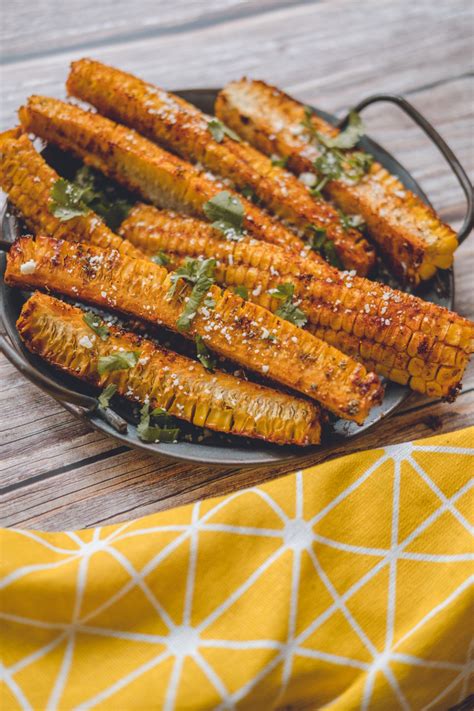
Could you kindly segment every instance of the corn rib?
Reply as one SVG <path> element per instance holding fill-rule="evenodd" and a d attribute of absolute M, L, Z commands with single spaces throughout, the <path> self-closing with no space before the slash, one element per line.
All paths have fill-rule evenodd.
<path fill-rule="evenodd" d="M 327 183 L 325 194 L 347 213 L 359 214 L 364 218 L 371 238 L 379 245 L 396 275 L 415 285 L 433 276 L 438 268 L 445 269 L 451 267 L 457 243 L 456 235 L 450 227 L 441 222 L 436 213 L 375 161 L 368 172 L 357 184 L 334 179 Z M 268 154 L 275 152 L 288 158 L 288 167 L 297 174 L 315 170 L 314 161 L 320 154 L 320 149 L 301 125 L 305 115 L 304 106 L 279 90 L 263 82 L 244 79 L 227 85 L 219 95 L 216 104 L 216 114 L 232 128 L 261 151 Z M 322 134 L 335 135 L 338 130 L 314 114 L 312 120 L 313 128 Z"/>
<path fill-rule="evenodd" d="M 67 239 L 73 241 L 85 241 L 104 248 L 114 248 L 130 256 L 139 256 L 139 251 L 127 241 L 114 234 L 96 214 L 91 213 L 65 221 L 61 221 L 51 213 L 49 209 L 51 190 L 59 176 L 35 149 L 28 136 L 16 129 L 0 134 L 0 186 L 8 195 L 11 202 L 21 214 L 28 228 L 34 233 L 41 232 L 58 239 Z"/>
<path fill-rule="evenodd" d="M 147 403 L 153 408 L 159 407 L 178 418 L 215 431 L 261 439 L 279 444 L 309 445 L 319 443 L 321 430 L 319 409 L 315 404 L 221 372 L 209 373 L 197 362 L 167 350 L 150 341 L 109 325 L 109 337 L 106 342 L 95 336 L 84 322 L 82 310 L 50 296 L 36 292 L 24 305 L 17 323 L 19 333 L 27 348 L 57 368 L 98 387 L 114 384 L 118 394 L 134 402 Z M 129 369 L 98 374 L 97 359 L 121 351 L 140 351 L 139 363 Z"/>
<path fill-rule="evenodd" d="M 190 164 L 166 151 L 134 131 L 111 121 L 98 114 L 94 114 L 55 99 L 33 96 L 19 112 L 20 119 L 24 128 L 67 151 L 71 151 L 82 159 L 87 164 L 99 170 L 128 189 L 139 194 L 146 200 L 158 206 L 205 218 L 204 207 L 205 203 L 222 191 L 228 189 L 226 185 L 209 177 Z M 305 248 L 304 242 L 280 223 L 241 196 L 229 190 L 241 203 L 245 214 L 243 224 L 246 231 L 257 239 L 279 244 L 293 251 L 299 252 Z"/>
<path fill-rule="evenodd" d="M 346 269 L 356 269 L 358 274 L 366 275 L 375 262 L 375 251 L 356 229 L 345 229 L 336 210 L 322 199 L 313 199 L 306 186 L 283 168 L 273 165 L 271 160 L 245 143 L 240 143 L 225 135 L 216 140 L 209 130 L 210 116 L 205 115 L 193 105 L 176 96 L 122 71 L 88 59 L 83 59 L 72 63 L 67 85 L 70 94 L 92 104 L 101 114 L 137 130 L 142 134 L 193 163 L 199 163 L 220 177 L 231 180 L 237 190 L 250 189 L 262 205 L 300 234 L 312 235 L 311 224 L 326 231 L 327 238 L 334 243 L 337 255 Z"/>
<path fill-rule="evenodd" d="M 217 261 L 216 280 L 221 286 L 246 288 L 250 300 L 274 312 L 280 303 L 267 292 L 288 281 L 294 284 L 296 297 L 301 299 L 300 307 L 308 317 L 308 328 L 319 337 L 346 353 L 364 362 L 367 368 L 421 393 L 451 400 L 456 396 L 470 355 L 474 350 L 474 324 L 461 316 L 435 304 L 424 301 L 417 297 L 347 273 L 342 273 L 324 263 L 316 263 L 298 256 L 289 261 L 286 253 L 275 245 L 265 245 L 248 238 L 237 243 L 216 239 L 211 226 L 199 221 L 158 210 L 151 206 L 137 204 L 121 226 L 121 234 L 148 255 L 163 251 L 170 260 L 169 268 L 177 268 L 186 257 L 199 258 L 214 257 Z"/>
<path fill-rule="evenodd" d="M 381 401 L 383 389 L 376 375 L 367 371 L 364 366 L 323 341 L 266 310 L 216 286 L 211 286 L 207 295 L 215 304 L 211 308 L 203 303 L 198 307 L 189 329 L 184 335 L 192 339 L 198 334 L 212 350 L 222 356 L 319 401 L 325 407 L 341 417 L 362 423 L 372 406 Z M 177 330 L 177 322 L 191 288 L 183 285 L 183 291 L 170 297 L 169 292 L 173 282 L 165 269 L 145 259 L 131 259 L 113 250 L 106 251 L 86 244 L 73 244 L 41 236 L 34 240 L 22 238 L 9 251 L 5 279 L 9 285 L 51 290 Z"/>

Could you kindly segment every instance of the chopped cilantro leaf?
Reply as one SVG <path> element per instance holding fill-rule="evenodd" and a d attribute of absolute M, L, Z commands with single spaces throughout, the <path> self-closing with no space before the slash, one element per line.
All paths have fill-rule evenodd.
<path fill-rule="evenodd" d="M 302 124 L 310 134 L 311 138 L 318 143 L 321 149 L 321 153 L 314 162 L 315 169 L 322 177 L 321 181 L 311 191 L 314 196 L 320 197 L 323 189 L 329 180 L 346 179 L 354 183 L 358 183 L 368 171 L 373 163 L 373 157 L 361 151 L 350 151 L 364 134 L 364 127 L 360 117 L 356 112 L 351 112 L 347 127 L 335 136 L 330 136 L 317 131 L 311 120 L 312 111 L 309 107 L 305 107 L 305 113 Z"/>
<path fill-rule="evenodd" d="M 218 119 L 214 117 L 208 123 L 208 129 L 211 134 L 215 140 L 219 143 L 223 140 L 224 136 L 227 136 L 232 139 L 238 142 L 242 142 L 240 136 Z"/>
<path fill-rule="evenodd" d="M 366 227 L 364 219 L 361 215 L 353 214 L 355 215 L 349 215 L 345 214 L 342 210 L 337 210 L 340 217 L 342 226 L 346 230 L 353 228 L 362 230 Z"/>
<path fill-rule="evenodd" d="M 98 360 L 98 371 L 99 375 L 109 372 L 128 369 L 129 369 L 137 364 L 140 353 L 136 351 L 117 351 L 107 356 L 100 356 Z"/>
<path fill-rule="evenodd" d="M 307 317 L 302 310 L 290 301 L 288 301 L 283 303 L 281 307 L 275 312 L 276 315 L 290 322 L 299 327 L 303 327 L 307 322 Z"/>
<path fill-rule="evenodd" d="M 185 304 L 184 309 L 177 321 L 177 327 L 179 331 L 188 331 L 202 301 L 214 282 L 214 274 L 217 260 L 213 259 L 201 260 L 188 258 L 184 264 L 171 275 L 171 279 L 172 285 L 168 292 L 168 297 L 172 298 L 176 291 L 177 286 L 180 280 L 184 280 L 193 285 L 193 288 Z"/>
<path fill-rule="evenodd" d="M 206 297 L 203 302 L 203 306 L 211 310 L 215 309 L 216 303 L 212 297 L 210 296 L 208 297 Z"/>
<path fill-rule="evenodd" d="M 216 359 L 207 347 L 203 339 L 200 335 L 196 335 L 195 339 L 196 347 L 196 353 L 198 359 L 205 368 L 213 373 L 216 365 Z"/>
<path fill-rule="evenodd" d="M 239 285 L 239 286 L 234 287 L 234 293 L 246 300 L 248 299 L 248 291 L 247 287 L 243 285 Z"/>
<path fill-rule="evenodd" d="M 255 194 L 251 187 L 245 186 L 240 192 L 246 199 L 256 204 L 258 203 L 258 199 Z"/>
<path fill-rule="evenodd" d="M 116 230 L 128 214 L 132 206 L 128 194 L 99 172 L 87 166 L 82 166 L 76 173 L 74 180 L 74 184 L 85 191 L 83 198 L 88 207 L 101 217 L 111 230 Z"/>
<path fill-rule="evenodd" d="M 331 265 L 339 269 L 343 268 L 342 263 L 337 253 L 334 242 L 328 238 L 326 229 L 311 225 L 310 226 L 312 233 L 309 243 L 312 250 L 317 252 L 323 256 Z"/>
<path fill-rule="evenodd" d="M 288 157 L 281 157 L 275 154 L 271 154 L 271 160 L 272 166 L 280 167 L 282 168 L 286 168 L 288 161 Z"/>
<path fill-rule="evenodd" d="M 148 442 L 176 442 L 180 433 L 180 429 L 176 425 L 175 419 L 167 414 L 166 410 L 162 408 L 155 408 L 150 414 L 149 405 L 145 404 L 140 411 L 141 418 L 137 428 L 138 437 L 143 441 Z M 150 424 L 152 418 L 158 421 L 155 425 Z"/>
<path fill-rule="evenodd" d="M 324 242 L 322 249 L 322 253 L 327 262 L 338 269 L 343 269 L 343 265 L 336 250 L 335 243 L 329 239 Z"/>
<path fill-rule="evenodd" d="M 82 166 L 76 173 L 72 182 L 62 178 L 57 179 L 51 189 L 49 208 L 50 212 L 62 221 L 67 221 L 81 215 L 86 215 L 93 211 L 101 217 L 111 229 L 115 230 L 125 218 L 133 205 L 125 195 L 124 191 L 117 187 L 98 172 L 87 166 Z"/>
<path fill-rule="evenodd" d="M 273 297 L 281 300 L 285 300 L 292 299 L 294 292 L 294 285 L 290 282 L 286 282 L 278 285 L 275 289 L 271 289 L 268 293 L 272 295 Z"/>
<path fill-rule="evenodd" d="M 273 297 L 281 300 L 282 304 L 275 312 L 276 315 L 290 322 L 299 327 L 303 327 L 307 323 L 307 318 L 303 311 L 298 308 L 293 302 L 294 288 L 294 284 L 287 282 L 280 285 L 276 289 L 271 289 L 268 293 L 272 295 Z"/>
<path fill-rule="evenodd" d="M 364 126 L 359 114 L 355 112 L 351 112 L 349 116 L 348 123 L 345 129 L 341 131 L 335 136 L 329 136 L 319 133 L 317 135 L 319 142 L 323 144 L 326 148 L 333 149 L 333 148 L 346 150 L 354 147 L 365 132 Z"/>
<path fill-rule="evenodd" d="M 59 178 L 55 182 L 52 187 L 50 196 L 49 211 L 61 221 L 67 221 L 79 216 L 88 214 L 91 211 L 86 201 L 88 188 L 82 188 L 63 178 Z"/>
<path fill-rule="evenodd" d="M 170 259 L 163 250 L 160 250 L 157 254 L 151 257 L 151 261 L 152 261 L 157 264 L 162 266 L 166 266 L 170 263 Z"/>
<path fill-rule="evenodd" d="M 112 383 L 108 385 L 101 393 L 98 398 L 98 401 L 101 408 L 106 409 L 109 405 L 110 400 L 117 391 L 117 385 Z"/>
<path fill-rule="evenodd" d="M 212 222 L 212 226 L 222 232 L 229 239 L 237 239 L 242 236 L 243 230 L 244 209 L 242 203 L 228 191 L 222 191 L 205 203 L 203 207 L 206 217 Z"/>
<path fill-rule="evenodd" d="M 106 341 L 109 336 L 109 330 L 105 323 L 101 320 L 99 316 L 89 311 L 88 311 L 83 314 L 83 321 L 99 336 L 101 340 Z"/>

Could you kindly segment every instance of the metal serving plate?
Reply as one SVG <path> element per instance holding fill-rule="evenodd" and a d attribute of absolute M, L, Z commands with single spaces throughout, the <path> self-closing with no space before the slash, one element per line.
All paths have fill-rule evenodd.
<path fill-rule="evenodd" d="M 130 410 L 119 411 L 128 422 L 127 432 L 121 434 L 95 411 L 91 412 L 62 398 L 57 398 L 67 410 L 88 421 L 94 428 L 103 432 L 124 444 L 154 455 L 205 464 L 248 466 L 282 462 L 307 457 L 311 449 L 292 446 L 280 446 L 234 437 L 213 436 L 199 443 L 183 441 L 176 444 L 157 443 L 153 444 L 142 442 L 138 437 Z M 27 351 L 18 336 L 15 324 L 22 306 L 29 294 L 7 286 L 3 279 L 6 259 L 5 254 L 0 254 L 0 287 L 1 301 L 0 316 L 4 328 L 17 354 L 15 365 L 28 377 L 46 390 L 44 376 L 73 391 L 91 396 L 96 394 L 91 388 L 55 370 Z M 410 393 L 409 389 L 386 380 L 384 402 L 372 410 L 363 426 L 341 420 L 335 421 L 326 437 L 326 442 L 313 450 L 320 452 L 322 448 L 349 440 L 356 435 L 372 427 L 383 418 L 389 415 L 406 400 Z M 405 186 L 418 195 L 429 205 L 429 200 L 412 176 L 383 148 L 368 138 L 364 138 L 360 144 L 392 173 L 397 175 Z M 430 284 L 423 293 L 423 299 L 451 308 L 454 300 L 454 283 L 452 270 L 440 274 L 436 289 Z M 177 92 L 181 96 L 211 115 L 218 89 L 196 89 Z M 22 233 L 18 221 L 9 212 L 8 202 L 0 215 L 1 223 L 2 241 L 11 242 Z M 332 123 L 337 123 L 336 117 L 315 109 L 316 113 Z M 23 368 L 20 359 L 26 361 Z M 14 359 L 10 351 L 10 360 Z"/>

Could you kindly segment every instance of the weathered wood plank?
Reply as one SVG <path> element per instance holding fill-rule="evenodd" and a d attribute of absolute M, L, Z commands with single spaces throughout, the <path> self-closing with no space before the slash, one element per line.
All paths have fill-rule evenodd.
<path fill-rule="evenodd" d="M 65 4 L 59 0 L 43 0 L 39 2 L 11 0 L 2 7 L 2 22 L 0 30 L 0 45 L 4 62 L 10 63 L 26 56 L 33 58 L 67 49 L 87 47 L 141 39 L 147 37 L 180 32 L 224 22 L 237 17 L 250 16 L 271 10 L 287 4 L 287 0 L 208 0 L 204 3 L 199 0 L 176 0 L 172 3 L 153 0 L 141 0 L 138 8 L 132 13 L 129 0 L 103 0 L 99 2 L 84 0 L 79 4 Z"/>
<path fill-rule="evenodd" d="M 222 23 L 219 27 L 198 28 L 185 33 L 88 48 L 87 53 L 98 59 L 121 67 L 169 88 L 205 86 L 218 86 L 243 74 L 265 79 L 286 88 L 307 99 L 317 96 L 319 105 L 330 110 L 355 102 L 365 95 L 380 90 L 406 92 L 420 86 L 462 75 L 472 69 L 471 6 L 468 0 L 453 0 L 448 3 L 433 3 L 429 0 L 420 0 L 416 3 L 394 3 L 389 0 L 354 2 L 350 0 L 284 7 L 273 12 Z M 3 68 L 0 126 L 7 127 L 15 122 L 15 111 L 28 93 L 43 93 L 61 96 L 69 62 L 83 54 L 78 49 L 16 63 Z"/>
<path fill-rule="evenodd" d="M 224 494 L 271 479 L 293 470 L 295 466 L 268 467 L 257 470 L 251 468 L 238 470 L 197 466 L 190 467 L 179 463 L 157 463 L 152 457 L 141 457 L 130 450 L 96 464 L 90 464 L 29 485 L 3 497 L 3 525 L 52 530 L 109 523 L 136 517 L 203 498 Z M 452 431 L 474 423 L 474 389 L 462 395 L 454 404 L 432 404 L 390 417 L 371 432 L 356 439 L 350 449 L 340 447 L 320 455 L 315 455 L 298 463 L 298 468 L 315 464 L 322 460 L 361 450 L 428 436 L 437 433 Z"/>

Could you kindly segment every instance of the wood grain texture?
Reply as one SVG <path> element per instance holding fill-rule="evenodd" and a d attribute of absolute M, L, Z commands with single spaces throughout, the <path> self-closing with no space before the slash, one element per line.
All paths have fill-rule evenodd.
<path fill-rule="evenodd" d="M 474 171 L 474 154 L 471 136 L 473 93 L 469 46 L 472 5 L 464 0 L 442 3 L 375 0 L 285 4 L 280 2 L 214 2 L 140 3 L 147 12 L 128 13 L 124 2 L 115 3 L 111 18 L 110 3 L 84 2 L 80 28 L 67 28 L 67 8 L 52 0 L 35 3 L 31 27 L 15 35 L 14 22 L 34 4 L 10 1 L 2 28 L 11 57 L 2 69 L 3 89 L 1 121 L 4 129 L 14 121 L 14 109 L 33 91 L 62 97 L 68 62 L 84 54 L 76 45 L 87 47 L 87 54 L 129 70 L 168 87 L 217 85 L 245 73 L 272 81 L 307 102 L 332 111 L 341 111 L 367 94 L 382 90 L 404 93 L 432 121 L 472 175 Z M 126 449 L 75 419 L 53 400 L 22 378 L 4 359 L 0 360 L 0 480 L 3 525 L 55 529 L 80 527 L 127 519 L 257 483 L 294 469 L 294 465 L 239 470 L 191 465 L 153 458 Z M 445 219 L 457 224 L 463 219 L 463 196 L 445 164 L 421 132 L 393 108 L 376 107 L 364 114 L 371 135 L 389 149 L 419 180 Z M 462 394 L 454 404 L 445 404 L 412 395 L 403 408 L 371 431 L 338 448 L 308 457 L 298 466 L 308 466 L 325 458 L 450 430 L 474 423 L 474 368 L 469 369 Z M 461 246 L 456 258 L 456 310 L 473 319 L 472 276 L 474 268 L 474 243 Z M 33 27 L 48 40 L 33 43 Z M 19 59 L 34 52 L 36 59 Z"/>
<path fill-rule="evenodd" d="M 103 46 L 87 47 L 86 55 L 136 73 L 146 79 L 169 88 L 216 86 L 245 74 L 279 84 L 306 100 L 316 99 L 320 106 L 332 111 L 354 103 L 365 95 L 379 90 L 408 92 L 422 85 L 442 82 L 472 72 L 471 32 L 472 6 L 468 0 L 435 3 L 425 0 L 412 3 L 407 0 L 338 0 L 302 5 L 289 3 L 285 8 L 190 31 Z M 18 62 L 2 68 L 3 86 L 1 101 L 0 126 L 5 128 L 15 122 L 15 111 L 28 94 L 36 92 L 62 97 L 69 62 L 83 55 L 77 47 L 57 54 Z M 84 40 L 88 34 L 84 25 Z"/>
<path fill-rule="evenodd" d="M 160 0 L 140 0 L 133 12 L 129 0 L 84 0 L 80 3 L 66 3 L 62 0 L 11 0 L 2 7 L 2 21 L 0 31 L 0 43 L 3 63 L 12 63 L 26 57 L 31 59 L 67 49 L 95 46 L 161 36 L 165 34 L 177 33 L 230 21 L 238 17 L 247 17 L 269 11 L 287 4 L 286 0 L 189 0 L 175 2 Z"/>

